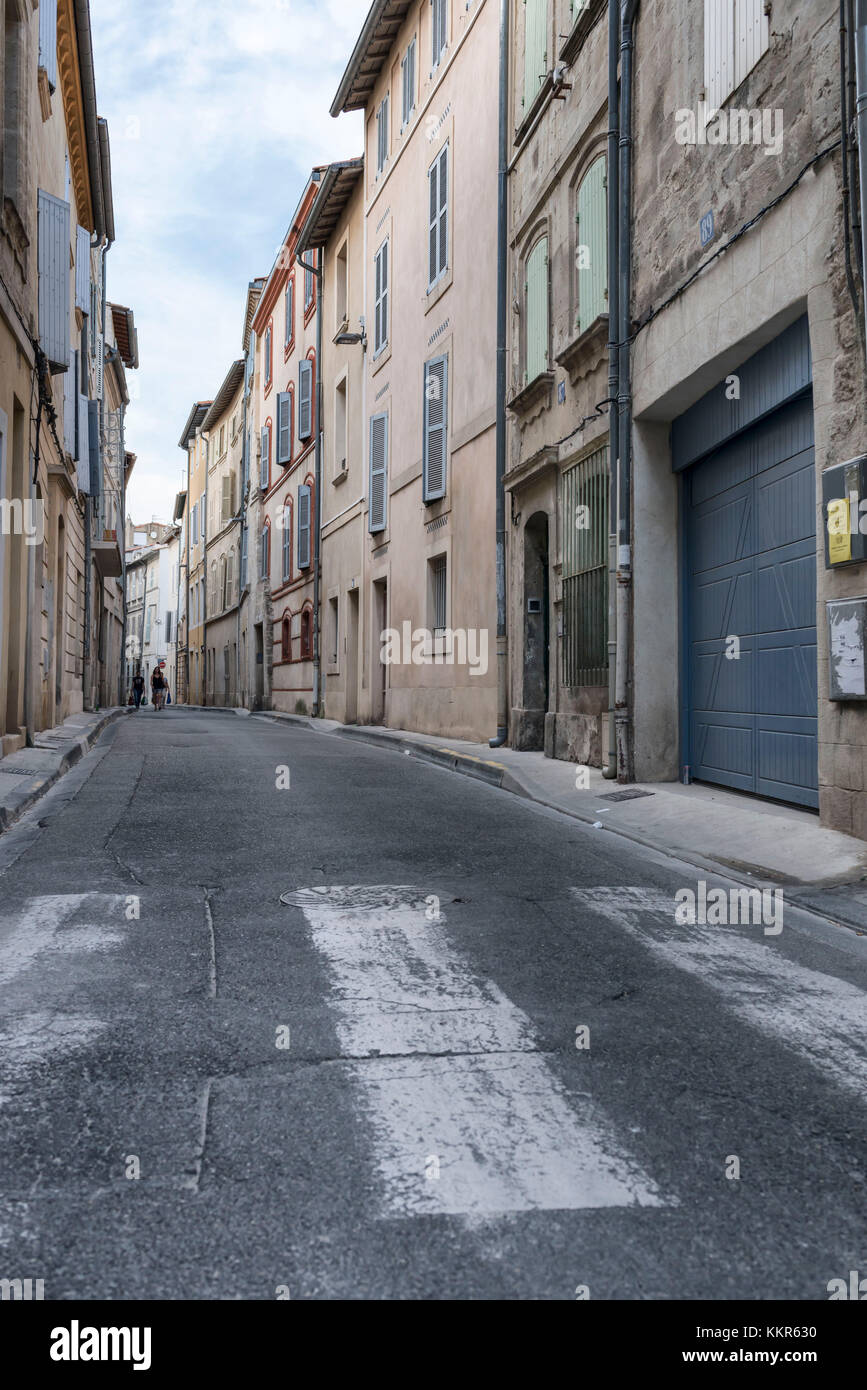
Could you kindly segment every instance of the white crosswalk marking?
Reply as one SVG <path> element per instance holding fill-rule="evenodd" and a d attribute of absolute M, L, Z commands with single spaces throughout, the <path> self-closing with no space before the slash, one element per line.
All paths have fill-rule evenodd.
<path fill-rule="evenodd" d="M 776 938 L 766 942 L 760 926 L 735 929 L 725 926 L 676 924 L 674 895 L 644 888 L 572 888 L 572 898 L 585 910 L 599 914 L 628 932 L 662 960 L 694 976 L 721 995 L 727 1007 L 741 1019 L 792 1048 L 837 1083 L 864 1099 L 867 1089 L 867 994 L 843 979 L 804 967 L 781 953 Z"/>
<path fill-rule="evenodd" d="M 390 1209 L 400 1214 L 441 1213 L 483 1215 L 541 1209 L 664 1204 L 654 1184 L 622 1150 L 605 1118 L 585 1098 L 570 1096 L 541 1056 L 530 1019 L 490 981 L 478 981 L 448 940 L 441 921 L 431 921 L 423 893 L 408 887 L 314 889 L 286 895 L 283 900 L 302 909 L 332 975 L 339 1044 L 363 1096 L 376 1139 L 377 1161 Z"/>

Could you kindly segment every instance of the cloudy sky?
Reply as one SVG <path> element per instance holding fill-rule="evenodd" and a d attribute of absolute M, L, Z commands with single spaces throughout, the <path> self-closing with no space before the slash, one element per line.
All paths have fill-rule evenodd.
<path fill-rule="evenodd" d="M 108 259 L 108 297 L 134 309 L 142 367 L 129 375 L 132 400 L 127 419 L 127 447 L 138 456 L 127 505 L 136 522 L 169 518 L 184 464 L 177 443 L 194 399 L 212 399 L 240 350 L 246 287 L 252 278 L 268 274 L 313 165 L 362 153 L 361 115 L 331 118 L 328 110 L 370 4 L 368 0 L 147 0 L 90 0 L 99 113 L 110 122 L 116 240 Z"/>

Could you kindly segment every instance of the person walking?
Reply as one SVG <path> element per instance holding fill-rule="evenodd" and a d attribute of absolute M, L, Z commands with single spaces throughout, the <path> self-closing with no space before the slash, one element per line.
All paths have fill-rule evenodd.
<path fill-rule="evenodd" d="M 163 698 L 165 687 L 165 681 L 161 669 L 158 665 L 154 670 L 151 680 L 153 705 L 155 711 L 159 711 L 162 707 Z"/>
<path fill-rule="evenodd" d="M 132 692 L 136 710 L 140 708 L 142 699 L 145 692 L 145 680 L 140 671 L 133 677 L 132 684 Z"/>

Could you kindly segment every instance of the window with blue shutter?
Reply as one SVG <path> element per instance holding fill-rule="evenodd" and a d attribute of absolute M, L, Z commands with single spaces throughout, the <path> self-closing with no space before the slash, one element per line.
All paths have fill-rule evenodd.
<path fill-rule="evenodd" d="M 292 576 L 291 554 L 292 536 L 292 512 L 291 503 L 287 501 L 284 506 L 283 515 L 282 564 L 284 581 L 289 581 Z"/>
<path fill-rule="evenodd" d="M 270 324 L 266 330 L 263 347 L 264 353 L 264 362 L 265 382 L 266 386 L 270 384 L 272 377 L 272 330 Z"/>
<path fill-rule="evenodd" d="M 447 36 L 447 0 L 431 0 L 432 24 L 432 68 L 436 68 L 439 63 L 446 48 Z"/>
<path fill-rule="evenodd" d="M 578 329 L 585 332 L 598 317 L 608 312 L 607 182 L 606 173 L 606 158 L 603 154 L 592 163 L 579 187 L 577 206 L 577 250 L 576 259 L 578 286 Z"/>
<path fill-rule="evenodd" d="M 526 311 L 525 380 L 529 383 L 548 369 L 549 313 L 548 264 L 548 238 L 543 236 L 536 244 L 528 258 L 526 272 Z"/>
<path fill-rule="evenodd" d="M 97 499 L 102 495 L 101 444 L 99 426 L 99 402 L 91 399 L 88 403 L 89 476 L 90 483 L 89 491 L 92 498 Z"/>
<path fill-rule="evenodd" d="M 416 41 L 413 37 L 407 49 L 401 65 L 402 77 L 402 131 L 408 124 L 415 106 Z"/>
<path fill-rule="evenodd" d="M 266 425 L 262 430 L 261 435 L 260 485 L 262 491 L 267 491 L 270 484 L 270 427 Z"/>
<path fill-rule="evenodd" d="M 54 93 L 57 83 L 57 0 L 39 0 L 39 54 L 38 65 L 45 71 L 50 90 Z"/>
<path fill-rule="evenodd" d="M 309 265 L 305 267 L 305 315 L 312 306 L 314 301 L 315 285 L 315 274 L 313 269 Z M 315 261 L 318 253 L 312 251 L 310 254 L 312 261 Z"/>
<path fill-rule="evenodd" d="M 76 276 L 76 307 L 86 314 L 91 313 L 91 273 L 90 252 L 91 248 L 90 235 L 86 228 L 77 225 L 76 232 L 76 256 L 75 260 Z"/>
<path fill-rule="evenodd" d="M 299 363 L 299 424 L 298 431 L 300 439 L 305 440 L 309 439 L 313 431 L 313 364 L 309 359 Z"/>
<path fill-rule="evenodd" d="M 298 566 L 300 570 L 309 568 L 311 563 L 311 489 L 309 485 L 301 485 L 298 490 Z"/>
<path fill-rule="evenodd" d="M 69 353 L 69 368 L 64 380 L 64 448 L 73 459 L 76 455 L 76 431 L 77 393 L 77 355 L 74 350 Z"/>
<path fill-rule="evenodd" d="M 442 498 L 446 491 L 448 402 L 448 360 L 445 355 L 428 361 L 424 370 L 423 431 L 423 500 L 427 503 Z"/>
<path fill-rule="evenodd" d="M 39 342 L 53 371 L 64 372 L 68 369 L 70 345 L 69 305 L 70 211 L 69 204 L 40 189 L 38 193 L 38 290 Z"/>
<path fill-rule="evenodd" d="M 285 294 L 284 304 L 285 316 L 285 347 L 288 347 L 294 339 L 294 279 L 290 279 L 287 284 Z"/>
<path fill-rule="evenodd" d="M 382 173 L 388 158 L 389 138 L 388 122 L 389 118 L 389 98 L 386 94 L 376 113 L 377 133 L 377 176 Z"/>
<path fill-rule="evenodd" d="M 277 402 L 277 464 L 284 467 L 291 463 L 292 445 L 292 415 L 293 403 L 291 393 L 278 393 Z"/>
<path fill-rule="evenodd" d="M 530 109 L 547 75 L 548 23 L 548 0 L 525 0 L 524 90 L 523 103 L 525 111 Z"/>
<path fill-rule="evenodd" d="M 388 316 L 389 284 L 389 240 L 387 239 L 380 248 L 375 257 L 374 346 L 374 355 L 381 353 L 387 345 L 389 328 Z"/>
<path fill-rule="evenodd" d="M 87 396 L 79 392 L 78 396 L 77 445 L 77 484 L 79 491 L 85 494 L 89 493 L 91 484 L 90 475 L 90 441 L 89 418 L 89 402 Z"/>
<path fill-rule="evenodd" d="M 369 533 L 381 532 L 386 528 L 387 516 L 387 469 L 388 447 L 388 413 L 381 413 L 371 418 L 369 497 Z"/>
<path fill-rule="evenodd" d="M 429 188 L 429 290 L 443 277 L 448 265 L 448 159 L 449 147 L 447 142 L 428 171 Z"/>

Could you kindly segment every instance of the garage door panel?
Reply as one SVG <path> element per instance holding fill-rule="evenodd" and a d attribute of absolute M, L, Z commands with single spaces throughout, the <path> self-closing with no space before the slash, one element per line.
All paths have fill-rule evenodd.
<path fill-rule="evenodd" d="M 744 701 L 749 699 L 754 677 L 753 654 L 749 649 L 741 648 L 741 655 L 737 660 L 725 656 L 725 647 L 714 643 L 714 649 L 696 655 L 694 695 L 695 709 L 700 710 L 735 714 L 744 711 Z"/>
<path fill-rule="evenodd" d="M 811 399 L 803 396 L 691 468 L 686 484 L 686 615 L 689 650 L 689 759 L 693 777 L 810 806 L 817 804 L 816 502 Z M 725 658 L 725 639 L 735 634 L 740 640 L 740 661 Z"/>
<path fill-rule="evenodd" d="M 758 632 L 771 633 L 794 628 L 814 628 L 816 611 L 816 565 L 815 552 L 769 561 L 763 556 L 759 562 L 757 578 L 758 606 Z"/>

